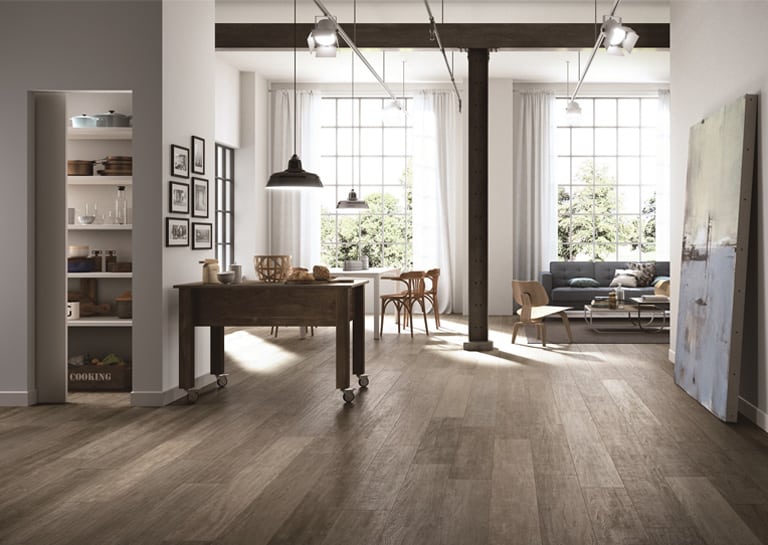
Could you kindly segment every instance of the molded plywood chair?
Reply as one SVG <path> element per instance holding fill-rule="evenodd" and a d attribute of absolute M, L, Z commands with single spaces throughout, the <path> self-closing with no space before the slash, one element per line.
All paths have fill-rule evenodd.
<path fill-rule="evenodd" d="M 430 280 L 430 285 L 428 290 L 425 290 L 424 295 L 425 300 L 431 304 L 433 310 L 436 329 L 440 329 L 440 318 L 438 306 L 438 283 L 440 272 L 440 268 L 435 268 L 427 271 L 426 274 L 426 278 Z"/>
<path fill-rule="evenodd" d="M 514 343 L 517 335 L 518 328 L 522 326 L 533 325 L 537 327 L 538 335 L 542 342 L 542 346 L 546 346 L 546 328 L 543 320 L 549 316 L 556 314 L 560 315 L 568 335 L 569 342 L 573 342 L 569 321 L 565 311 L 572 307 L 548 306 L 549 299 L 545 289 L 539 281 L 520 281 L 512 280 L 513 299 L 522 307 L 516 311 L 520 318 L 513 326 L 512 343 Z"/>
<path fill-rule="evenodd" d="M 424 317 L 425 331 L 428 336 L 428 331 L 427 320 L 424 303 L 425 283 L 425 273 L 422 271 L 411 271 L 402 273 L 399 277 L 382 277 L 383 279 L 396 281 L 402 284 L 403 289 L 396 293 L 380 295 L 381 309 L 380 338 L 383 331 L 383 325 L 386 307 L 391 303 L 395 307 L 396 313 L 396 322 L 398 326 L 398 333 L 400 333 L 401 327 L 401 314 L 404 326 L 410 323 L 411 337 L 413 337 L 413 328 L 412 311 L 414 304 L 419 303 Z"/>

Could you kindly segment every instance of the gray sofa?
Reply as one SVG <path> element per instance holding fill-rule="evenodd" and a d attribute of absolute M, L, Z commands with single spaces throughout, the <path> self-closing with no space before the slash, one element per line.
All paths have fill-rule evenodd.
<path fill-rule="evenodd" d="M 609 286 L 614 276 L 615 269 L 628 269 L 627 262 L 550 262 L 550 270 L 542 272 L 540 280 L 548 294 L 551 305 L 566 306 L 581 309 L 584 304 L 588 304 L 597 296 L 607 296 L 611 288 Z M 597 280 L 601 286 L 592 288 L 570 287 L 569 280 L 578 277 L 588 277 Z M 654 288 L 652 286 L 635 288 L 623 287 L 626 299 L 654 293 Z M 656 276 L 669 276 L 669 261 L 656 261 Z"/>

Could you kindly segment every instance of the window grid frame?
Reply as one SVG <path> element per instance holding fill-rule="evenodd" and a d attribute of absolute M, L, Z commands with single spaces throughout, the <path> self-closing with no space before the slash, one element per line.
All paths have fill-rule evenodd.
<path fill-rule="evenodd" d="M 222 267 L 228 268 L 234 262 L 235 242 L 235 149 L 216 142 L 215 147 L 216 164 L 215 189 L 214 223 L 215 239 L 215 255 Z"/>
<path fill-rule="evenodd" d="M 643 123 L 643 102 L 658 102 L 658 97 L 640 96 L 585 96 L 578 99 L 591 101 L 592 120 L 586 125 L 583 119 L 580 125 L 556 124 L 556 132 L 567 131 L 568 154 L 561 154 L 559 148 L 554 156 L 559 160 L 568 159 L 567 184 L 563 183 L 564 175 L 559 172 L 555 190 L 559 194 L 559 187 L 567 187 L 572 208 L 574 189 L 596 188 L 596 178 L 597 160 L 607 158 L 615 160 L 616 167 L 613 188 L 615 195 L 613 219 L 614 231 L 612 256 L 614 261 L 620 261 L 619 256 L 622 246 L 632 242 L 621 240 L 619 234 L 622 217 L 637 219 L 638 248 L 632 251 L 637 253 L 632 259 L 642 260 L 644 253 L 642 247 L 644 242 L 643 231 L 646 223 L 643 212 L 643 188 L 647 188 L 650 184 L 644 183 L 643 160 L 657 155 L 645 152 L 643 144 L 643 130 L 656 130 L 657 124 L 647 125 Z M 572 209 L 568 217 L 568 241 L 565 256 L 561 256 L 558 248 L 558 257 L 567 261 L 574 260 L 574 216 L 591 216 L 592 226 L 596 225 L 597 211 L 593 201 L 590 214 L 573 214 Z M 589 184 L 574 184 L 574 159 L 590 159 L 595 167 L 593 178 Z M 573 129 L 591 129 L 591 154 L 573 154 Z M 638 137 L 636 154 L 621 153 L 619 149 L 619 129 L 633 129 L 637 131 Z M 621 184 L 620 158 L 637 158 L 638 164 L 637 183 Z M 616 144 L 615 153 L 597 153 L 597 129 L 613 129 Z M 620 188 L 636 188 L 638 197 L 637 213 L 620 212 Z M 637 100 L 637 124 L 620 124 L 619 117 L 620 100 Z M 615 120 L 614 124 L 597 124 L 595 102 L 599 101 L 613 101 Z M 555 102 L 556 108 L 564 110 L 570 97 L 557 96 Z M 594 231 L 592 237 L 591 260 L 595 260 L 599 249 Z M 655 254 L 655 238 L 654 247 L 649 253 Z M 559 223 L 560 216 L 558 211 L 557 218 Z"/>

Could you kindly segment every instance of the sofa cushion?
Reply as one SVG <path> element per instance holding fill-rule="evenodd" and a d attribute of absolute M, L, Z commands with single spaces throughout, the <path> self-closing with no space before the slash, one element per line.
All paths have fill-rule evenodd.
<path fill-rule="evenodd" d="M 550 262 L 550 271 L 552 275 L 552 287 L 559 287 L 568 286 L 568 282 L 571 278 L 578 277 L 585 277 L 596 278 L 600 283 L 600 279 L 595 274 L 595 264 L 592 262 Z M 603 284 L 600 285 L 607 285 L 608 281 Z"/>
<path fill-rule="evenodd" d="M 638 280 L 638 286 L 644 287 L 651 285 L 652 280 L 656 274 L 656 263 L 651 261 L 651 262 L 628 262 L 628 268 L 636 271 L 636 276 Z"/>
<path fill-rule="evenodd" d="M 589 277 L 575 277 L 568 280 L 568 287 L 583 288 L 598 287 L 600 286 L 599 282 L 593 278 Z"/>
<path fill-rule="evenodd" d="M 640 284 L 637 277 L 636 271 L 629 269 L 615 269 L 614 277 L 609 285 L 611 287 L 616 287 L 620 285 L 623 287 L 638 287 Z"/>

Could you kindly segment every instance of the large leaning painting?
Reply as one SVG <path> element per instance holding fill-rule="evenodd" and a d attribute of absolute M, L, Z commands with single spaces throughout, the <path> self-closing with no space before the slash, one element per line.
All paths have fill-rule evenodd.
<path fill-rule="evenodd" d="M 756 130 L 757 96 L 745 95 L 694 126 L 690 130 L 685 216 L 683 234 L 675 364 L 675 381 L 685 391 L 722 420 L 736 422 L 738 407 L 738 391 L 741 357 L 750 206 L 752 192 Z"/>

